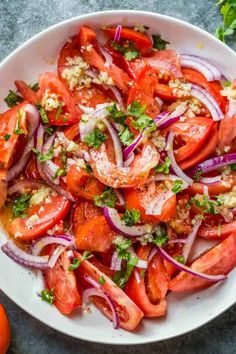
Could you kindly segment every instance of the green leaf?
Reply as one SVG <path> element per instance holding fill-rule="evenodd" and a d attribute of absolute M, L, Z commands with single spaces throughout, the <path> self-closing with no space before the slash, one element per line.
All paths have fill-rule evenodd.
<path fill-rule="evenodd" d="M 181 180 L 175 180 L 172 188 L 172 192 L 176 194 L 182 191 L 182 189 L 183 181 Z"/>
<path fill-rule="evenodd" d="M 92 174 L 93 170 L 89 163 L 86 163 L 85 166 L 85 171 L 91 174 Z"/>
<path fill-rule="evenodd" d="M 175 256 L 174 259 L 180 263 L 185 264 L 185 260 L 183 256 Z"/>
<path fill-rule="evenodd" d="M 130 227 L 133 226 L 139 222 L 140 218 L 140 211 L 133 208 L 131 209 L 126 209 L 125 213 L 124 214 L 121 219 L 124 221 L 125 225 Z"/>
<path fill-rule="evenodd" d="M 146 105 L 142 106 L 138 101 L 132 101 L 132 103 L 128 106 L 127 110 L 127 114 L 133 116 L 137 117 L 137 118 L 144 114 L 146 109 Z"/>
<path fill-rule="evenodd" d="M 236 168 L 236 163 L 230 165 L 231 170 L 234 170 L 235 172 Z"/>
<path fill-rule="evenodd" d="M 167 44 L 171 44 L 160 37 L 162 36 L 158 34 L 156 35 L 152 35 L 153 41 L 153 48 L 157 49 L 158 50 L 162 50 L 166 49 Z"/>
<path fill-rule="evenodd" d="M 72 271 L 78 268 L 82 262 L 82 261 L 87 260 L 92 257 L 93 257 L 93 256 L 90 251 L 84 251 L 82 256 L 82 260 L 79 259 L 75 257 L 76 258 L 73 258 L 72 262 L 67 270 Z"/>
<path fill-rule="evenodd" d="M 159 226 L 157 229 L 157 230 L 153 238 L 153 243 L 159 247 L 163 246 L 164 245 L 168 242 L 168 238 L 166 228 L 163 226 Z"/>
<path fill-rule="evenodd" d="M 53 148 L 52 146 L 48 152 L 44 154 L 39 151 L 38 149 L 34 148 L 32 148 L 32 151 L 36 154 L 37 158 L 38 159 L 40 163 L 44 163 L 44 162 L 52 159 L 53 157 Z"/>
<path fill-rule="evenodd" d="M 23 100 L 23 98 L 15 93 L 15 92 L 11 90 L 10 89 L 8 94 L 4 99 L 5 103 L 6 101 L 7 106 L 11 108 L 17 105 L 17 104 L 22 102 Z"/>
<path fill-rule="evenodd" d="M 13 200 L 13 208 L 12 206 L 13 216 L 15 217 L 19 217 L 23 218 L 27 216 L 26 211 L 27 210 L 29 205 L 29 201 L 32 195 L 30 194 L 26 194 L 27 193 L 20 195 L 20 196 Z"/>
<path fill-rule="evenodd" d="M 121 141 L 124 146 L 129 146 L 132 142 L 134 137 L 132 132 L 131 134 L 131 132 L 128 127 L 125 127 L 125 129 L 123 131 L 119 136 Z"/>
<path fill-rule="evenodd" d="M 119 44 L 113 41 L 111 44 L 114 49 L 124 55 L 125 59 L 129 61 L 137 58 L 141 56 L 140 52 L 137 50 L 135 42 L 131 41 L 125 41 L 124 45 Z"/>
<path fill-rule="evenodd" d="M 49 120 L 46 112 L 44 108 L 39 104 L 37 104 L 36 107 L 38 110 L 41 117 L 43 123 L 45 124 L 49 123 Z"/>
<path fill-rule="evenodd" d="M 7 141 L 10 139 L 11 135 L 9 134 L 5 134 L 4 136 L 4 140 Z"/>
<path fill-rule="evenodd" d="M 94 200 L 94 204 L 99 207 L 103 207 L 105 206 L 109 207 L 114 208 L 117 201 L 117 198 L 115 193 L 113 189 L 108 187 L 107 187 L 100 196 L 95 196 Z"/>
<path fill-rule="evenodd" d="M 229 36 L 233 35 L 236 29 L 236 1 L 234 0 L 225 0 L 223 1 L 219 1 L 217 5 L 219 5 L 220 9 L 220 12 L 223 18 L 223 24 L 218 26 L 216 30 L 216 36 L 225 43 L 225 36 Z"/>
<path fill-rule="evenodd" d="M 55 118 L 57 121 L 59 119 L 62 112 L 62 102 L 59 102 L 58 107 L 58 108 Z"/>
<path fill-rule="evenodd" d="M 168 174 L 170 169 L 171 163 L 171 161 L 169 157 L 166 157 L 164 162 L 161 164 L 156 166 L 155 169 L 156 172 L 161 173 Z"/>
<path fill-rule="evenodd" d="M 34 82 L 36 83 L 32 83 L 28 85 L 33 91 L 38 91 L 39 90 L 39 86 L 38 82 Z"/>
<path fill-rule="evenodd" d="M 126 118 L 126 114 L 123 112 L 117 109 L 117 106 L 115 102 L 113 105 L 107 107 L 106 109 L 110 114 L 111 118 L 117 123 L 124 125 Z"/>
<path fill-rule="evenodd" d="M 124 55 L 126 60 L 130 61 L 135 59 L 139 57 L 140 57 L 140 52 L 136 51 L 129 51 L 124 54 L 126 55 Z"/>
<path fill-rule="evenodd" d="M 14 131 L 14 132 L 16 135 L 20 135 L 24 134 L 24 130 L 20 127 L 20 121 L 22 113 L 20 109 L 18 112 L 18 117 Z"/>
<path fill-rule="evenodd" d="M 107 138 L 107 136 L 97 128 L 94 128 L 96 129 L 85 137 L 84 142 L 88 144 L 90 147 L 99 148 L 102 144 Z"/>
<path fill-rule="evenodd" d="M 203 172 L 201 169 L 198 169 L 195 173 L 193 177 L 194 181 L 198 182 L 200 179 Z"/>
<path fill-rule="evenodd" d="M 99 277 L 98 282 L 102 285 L 103 285 L 107 282 L 106 281 L 103 275 Z"/>
<path fill-rule="evenodd" d="M 139 129 L 140 132 L 144 130 L 144 129 L 148 127 L 153 128 L 155 128 L 155 124 L 153 120 L 153 119 L 148 116 L 144 114 L 142 115 L 134 121 L 132 123 L 135 128 Z"/>
<path fill-rule="evenodd" d="M 56 179 L 58 177 L 62 177 L 67 175 L 67 171 L 64 169 L 58 168 L 54 176 L 53 175 L 53 179 Z"/>
<path fill-rule="evenodd" d="M 41 298 L 43 302 L 44 301 L 52 305 L 54 301 L 54 289 L 48 290 L 50 289 L 44 289 L 46 290 L 42 290 L 41 294 Z"/>
<path fill-rule="evenodd" d="M 52 127 L 46 127 L 45 129 L 45 133 L 49 134 L 47 135 L 52 135 L 54 131 L 54 128 Z"/>

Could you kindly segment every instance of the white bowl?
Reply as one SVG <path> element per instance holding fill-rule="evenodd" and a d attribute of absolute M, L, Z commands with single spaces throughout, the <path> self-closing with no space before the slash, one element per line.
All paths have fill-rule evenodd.
<path fill-rule="evenodd" d="M 94 309 L 91 314 L 82 314 L 78 311 L 69 317 L 63 316 L 53 307 L 41 301 L 34 291 L 36 282 L 34 272 L 16 264 L 0 251 L 0 262 L 1 266 L 0 279 L 0 287 L 4 293 L 23 309 L 39 320 L 57 330 L 74 337 L 95 342 L 113 344 L 137 344 L 158 341 L 183 334 L 199 327 L 211 320 L 234 304 L 236 299 L 236 271 L 231 272 L 227 281 L 200 292 L 183 296 L 172 294 L 168 295 L 168 313 L 165 318 L 153 320 L 145 319 L 139 329 L 133 333 L 122 330 L 114 330 L 110 322 L 99 312 Z M 236 54 L 229 48 L 214 37 L 200 29 L 189 24 L 173 18 L 153 13 L 126 10 L 122 11 L 114 11 L 100 12 L 86 15 L 63 22 L 50 28 L 35 36 L 20 47 L 4 60 L 0 66 L 1 83 L 0 88 L 0 102 L 2 102 L 9 89 L 14 89 L 14 80 L 21 79 L 31 82 L 35 81 L 39 73 L 55 70 L 56 60 L 60 49 L 69 36 L 77 33 L 80 25 L 87 24 L 97 28 L 107 24 L 140 25 L 149 25 L 151 33 L 160 33 L 164 39 L 170 42 L 172 47 L 181 52 L 187 52 L 205 57 L 215 62 L 228 79 L 236 77 Z M 5 242 L 6 238 L 3 233 L 0 237 L 0 245 Z M 1 110 L 6 108 L 2 105 Z"/>

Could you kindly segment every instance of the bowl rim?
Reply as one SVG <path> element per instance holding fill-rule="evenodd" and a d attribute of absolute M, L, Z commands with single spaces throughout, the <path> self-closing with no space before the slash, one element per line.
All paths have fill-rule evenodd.
<path fill-rule="evenodd" d="M 7 55 L 0 63 L 0 70 L 10 60 L 21 52 L 26 48 L 49 32 L 54 30 L 67 24 L 76 22 L 78 20 L 87 20 L 93 17 L 105 14 L 105 15 L 128 14 L 150 16 L 166 20 L 170 22 L 175 23 L 196 31 L 200 33 L 210 40 L 221 46 L 224 51 L 227 51 L 236 58 L 236 52 L 218 39 L 212 34 L 203 29 L 183 20 L 170 16 L 151 11 L 133 10 L 125 9 L 117 10 L 108 10 L 91 12 L 66 19 L 46 28 L 28 39 Z M 133 345 L 146 344 L 160 342 L 181 336 L 196 330 L 199 328 L 204 326 L 221 315 L 236 303 L 236 298 L 223 309 L 217 313 L 210 316 L 201 324 L 197 324 L 193 327 L 185 330 L 181 333 L 172 335 L 158 339 L 146 339 L 142 337 L 138 337 L 136 343 L 127 343 L 126 340 L 121 338 L 119 343 L 117 342 L 111 344 L 109 341 L 102 339 L 96 339 L 96 341 L 91 338 L 80 337 L 74 334 L 67 333 L 65 332 L 55 324 L 55 326 L 47 323 L 46 320 L 39 318 L 38 314 L 33 314 L 26 306 L 22 305 L 14 294 L 9 294 L 8 292 L 1 288 L 1 290 L 7 297 L 28 314 L 50 328 L 70 337 L 88 342 L 109 345 Z"/>

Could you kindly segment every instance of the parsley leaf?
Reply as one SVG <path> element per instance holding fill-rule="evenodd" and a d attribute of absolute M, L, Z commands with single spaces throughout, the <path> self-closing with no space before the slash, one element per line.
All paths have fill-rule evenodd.
<path fill-rule="evenodd" d="M 107 107 L 106 109 L 110 114 L 112 118 L 115 122 L 123 125 L 125 122 L 126 117 L 125 113 L 120 110 L 117 109 L 117 106 L 115 102 L 114 104 Z"/>
<path fill-rule="evenodd" d="M 85 171 L 91 174 L 93 171 L 93 170 L 89 163 L 85 163 Z"/>
<path fill-rule="evenodd" d="M 114 208 L 117 201 L 117 198 L 115 193 L 113 189 L 108 187 L 107 187 L 100 196 L 95 196 L 94 200 L 94 204 L 99 207 L 103 207 L 105 206 L 109 207 Z"/>
<path fill-rule="evenodd" d="M 145 128 L 149 126 L 151 129 L 151 127 L 155 128 L 155 125 L 153 119 L 148 116 L 149 115 L 142 114 L 137 120 L 133 121 L 133 126 L 138 129 L 139 129 L 140 132 L 144 130 Z"/>
<path fill-rule="evenodd" d="M 194 203 L 196 206 L 197 207 L 202 210 L 202 213 L 209 213 L 215 215 L 219 214 L 215 207 L 217 206 L 221 206 L 222 205 L 222 201 L 220 196 L 217 197 L 217 200 L 211 200 L 207 198 L 208 197 L 204 195 L 200 198 L 202 199 L 193 197 L 190 199 L 190 203 Z"/>
<path fill-rule="evenodd" d="M 139 57 L 140 57 L 140 53 L 137 51 L 129 51 L 124 54 L 126 55 L 124 55 L 126 60 L 130 61 Z"/>
<path fill-rule="evenodd" d="M 7 106 L 11 108 L 15 106 L 19 103 L 23 101 L 23 98 L 15 93 L 15 92 L 11 90 L 10 89 L 8 94 L 4 99 L 5 103 L 6 101 Z"/>
<path fill-rule="evenodd" d="M 147 105 L 142 106 L 138 101 L 134 101 L 128 106 L 127 110 L 127 114 L 137 118 L 137 119 L 132 122 L 133 126 L 141 131 L 145 128 L 149 126 L 151 127 L 149 128 L 155 128 L 155 126 L 154 122 L 152 118 L 145 114 L 146 106 Z"/>
<path fill-rule="evenodd" d="M 102 144 L 107 138 L 107 136 L 97 128 L 95 128 L 95 130 L 87 135 L 84 139 L 85 144 L 86 143 L 90 146 L 95 148 L 99 148 Z"/>
<path fill-rule="evenodd" d="M 178 261 L 180 263 L 185 264 L 185 258 L 182 256 L 174 256 L 174 259 Z"/>
<path fill-rule="evenodd" d="M 99 277 L 98 282 L 102 285 L 106 283 L 106 281 L 103 275 Z"/>
<path fill-rule="evenodd" d="M 139 117 L 143 114 L 144 114 L 144 113 L 146 109 L 146 105 L 142 106 L 138 101 L 132 101 L 132 103 L 128 106 L 127 111 L 128 114 L 134 116 L 138 118 Z"/>
<path fill-rule="evenodd" d="M 171 163 L 171 161 L 169 157 L 166 157 L 164 162 L 161 164 L 156 166 L 155 169 L 156 172 L 161 173 L 168 174 L 170 169 Z"/>
<path fill-rule="evenodd" d="M 124 214 L 121 218 L 121 220 L 123 220 L 126 226 L 133 226 L 139 222 L 140 218 L 140 211 L 133 208 L 131 209 L 126 209 L 125 213 Z"/>
<path fill-rule="evenodd" d="M 155 234 L 153 238 L 153 242 L 156 246 L 160 247 L 164 245 L 168 242 L 168 238 L 167 234 L 166 227 L 162 226 L 159 226 L 157 229 Z"/>
<path fill-rule="evenodd" d="M 45 129 L 45 133 L 49 134 L 47 135 L 52 135 L 54 131 L 54 128 L 52 127 L 46 127 Z"/>
<path fill-rule="evenodd" d="M 39 104 L 37 104 L 36 107 L 38 110 L 41 117 L 43 123 L 45 124 L 49 123 L 49 120 L 46 112 L 44 108 Z"/>
<path fill-rule="evenodd" d="M 84 251 L 82 256 L 82 260 L 81 260 L 77 258 L 73 258 L 72 262 L 67 270 L 72 271 L 78 268 L 84 259 L 85 260 L 86 260 L 94 256 L 88 251 Z"/>
<path fill-rule="evenodd" d="M 7 141 L 10 139 L 11 135 L 9 134 L 5 134 L 4 136 L 4 140 Z"/>
<path fill-rule="evenodd" d="M 31 194 L 27 194 L 25 193 L 16 198 L 13 202 L 13 207 L 12 212 L 13 210 L 13 216 L 15 217 L 19 217 L 23 218 L 27 216 L 28 215 L 24 212 L 28 209 L 29 203 L 29 199 L 30 199 L 32 195 Z"/>
<path fill-rule="evenodd" d="M 121 134 L 119 134 L 120 139 L 122 143 L 124 146 L 128 146 L 132 143 L 133 139 L 133 132 L 132 134 L 128 127 L 125 127 L 125 128 Z"/>
<path fill-rule="evenodd" d="M 203 171 L 200 169 L 198 169 L 195 173 L 193 177 L 194 181 L 198 182 L 200 179 Z"/>
<path fill-rule="evenodd" d="M 166 45 L 170 43 L 161 38 L 161 35 L 157 34 L 156 35 L 152 35 L 153 41 L 153 48 L 157 49 L 158 50 L 162 50 L 166 49 Z"/>
<path fill-rule="evenodd" d="M 58 177 L 62 177 L 67 175 L 67 171 L 64 169 L 58 168 L 56 171 L 55 176 L 54 174 L 53 179 L 56 179 Z"/>
<path fill-rule="evenodd" d="M 236 29 L 236 1 L 234 0 L 222 0 L 224 1 L 219 1 L 217 5 L 219 5 L 220 9 L 220 12 L 223 18 L 223 23 L 217 27 L 215 35 L 218 38 L 222 41 L 225 42 L 225 37 L 230 36 L 234 34 Z"/>
<path fill-rule="evenodd" d="M 62 102 L 59 102 L 58 107 L 57 114 L 56 112 L 55 120 L 58 120 L 59 119 L 62 112 Z"/>
<path fill-rule="evenodd" d="M 54 301 L 54 289 L 48 290 L 50 289 L 44 289 L 46 290 L 42 290 L 41 294 L 41 298 L 43 302 L 44 301 L 52 305 Z"/>
<path fill-rule="evenodd" d="M 230 165 L 231 170 L 235 171 L 236 169 L 236 163 Z"/>
<path fill-rule="evenodd" d="M 38 91 L 39 90 L 39 86 L 38 82 L 34 82 L 36 83 L 32 83 L 28 85 L 33 91 Z"/>
<path fill-rule="evenodd" d="M 37 158 L 38 159 L 40 163 L 44 163 L 45 161 L 50 160 L 53 158 L 53 148 L 51 147 L 49 151 L 45 154 L 41 153 L 38 149 L 34 148 L 32 148 L 32 151 L 36 154 Z"/>
<path fill-rule="evenodd" d="M 135 42 L 131 41 L 125 41 L 123 45 L 117 43 L 113 41 L 112 40 L 111 44 L 114 49 L 119 52 L 123 54 L 126 60 L 130 61 L 137 58 L 141 56 L 140 52 L 137 50 Z"/>
<path fill-rule="evenodd" d="M 18 113 L 18 117 L 14 131 L 14 132 L 16 135 L 20 135 L 24 134 L 24 130 L 20 127 L 20 123 L 21 113 L 22 115 L 21 110 L 19 110 Z"/>
<path fill-rule="evenodd" d="M 176 194 L 182 191 L 182 187 L 183 183 L 182 180 L 175 180 L 172 188 L 172 192 Z"/>

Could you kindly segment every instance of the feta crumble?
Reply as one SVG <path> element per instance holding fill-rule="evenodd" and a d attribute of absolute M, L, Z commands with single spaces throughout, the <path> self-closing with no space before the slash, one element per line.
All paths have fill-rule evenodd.
<path fill-rule="evenodd" d="M 172 89 L 173 94 L 177 96 L 178 97 L 182 98 L 183 97 L 187 97 L 191 96 L 191 87 L 192 87 L 190 83 L 185 83 L 178 79 L 174 79 L 169 81 L 169 85 Z"/>
<path fill-rule="evenodd" d="M 41 104 L 45 109 L 47 111 L 53 111 L 54 109 L 58 109 L 61 104 L 64 105 L 64 103 L 60 102 L 58 95 L 54 93 L 51 93 L 49 89 L 47 89 L 44 94 L 42 99 Z"/>
<path fill-rule="evenodd" d="M 87 75 L 86 70 L 90 68 L 90 65 L 86 62 L 84 61 L 82 57 L 78 56 L 77 56 L 73 58 L 67 57 L 66 59 L 67 61 L 65 65 L 68 66 L 62 71 L 61 75 L 63 79 L 65 79 L 70 89 L 71 90 L 72 90 L 77 86 L 90 87 L 92 80 L 92 78 Z"/>

